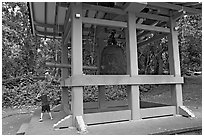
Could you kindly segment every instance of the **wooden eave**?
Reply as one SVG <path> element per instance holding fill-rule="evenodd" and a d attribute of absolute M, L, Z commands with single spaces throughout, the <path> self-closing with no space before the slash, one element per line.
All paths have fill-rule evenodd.
<path fill-rule="evenodd" d="M 125 16 L 130 7 L 133 13 L 134 12 L 134 6 L 142 8 L 135 12 L 137 19 L 136 23 L 138 35 L 137 34 L 138 43 L 143 42 L 144 44 L 144 37 L 153 34 L 154 36 L 156 30 L 158 30 L 162 33 L 168 33 L 167 25 L 170 16 L 175 16 L 175 18 L 181 18 L 184 10 L 186 14 L 202 14 L 202 3 L 196 2 L 154 2 L 138 3 L 116 2 L 114 6 L 105 6 L 102 4 L 98 4 L 95 2 L 87 3 L 83 3 L 83 11 L 82 15 L 83 19 L 83 37 L 89 37 L 94 33 L 92 32 L 96 25 L 100 25 L 99 21 L 105 24 L 107 19 L 107 30 L 118 27 L 120 31 L 121 29 L 127 27 L 127 17 Z M 29 2 L 28 6 L 29 5 L 31 21 L 33 34 L 38 36 L 45 37 L 62 38 L 63 35 L 68 35 L 71 31 L 64 31 L 72 27 L 66 24 L 68 20 L 67 16 L 68 16 L 70 8 L 71 3 L 67 2 Z M 108 26 L 111 22 L 112 20 L 112 27 Z M 145 27 L 149 27 L 149 30 L 146 30 Z M 115 23 L 116 27 L 113 27 Z M 122 36 L 123 40 L 125 36 Z"/>

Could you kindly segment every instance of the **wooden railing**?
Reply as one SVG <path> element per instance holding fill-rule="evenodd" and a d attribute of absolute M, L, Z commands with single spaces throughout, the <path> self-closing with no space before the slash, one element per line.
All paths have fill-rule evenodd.
<path fill-rule="evenodd" d="M 176 77 L 172 75 L 140 75 L 136 76 L 124 75 L 80 75 L 76 76 L 72 76 L 69 78 L 63 81 L 61 81 L 61 86 L 70 86 L 74 87 L 81 86 L 102 85 L 132 85 L 151 84 L 179 84 L 184 83 L 183 77 Z"/>

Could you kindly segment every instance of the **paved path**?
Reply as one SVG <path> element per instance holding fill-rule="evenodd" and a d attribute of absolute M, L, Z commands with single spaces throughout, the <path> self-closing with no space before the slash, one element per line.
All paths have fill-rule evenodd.
<path fill-rule="evenodd" d="M 43 119 L 44 119 L 43 122 L 39 122 L 40 114 L 41 110 L 39 109 L 37 110 L 36 110 L 33 116 L 27 129 L 25 134 L 28 135 L 53 135 L 57 134 L 64 135 L 68 135 L 77 134 L 77 133 L 76 129 L 67 128 L 58 130 L 56 130 L 53 128 L 53 124 L 57 123 L 57 121 L 58 121 L 64 117 L 65 117 L 65 114 L 60 112 L 56 112 L 52 113 L 54 119 L 53 120 L 49 119 L 49 115 L 48 114 L 44 114 Z"/>
<path fill-rule="evenodd" d="M 168 133 L 169 131 L 176 130 L 184 130 L 184 127 L 188 129 L 202 127 L 202 118 L 200 114 L 196 112 L 197 118 L 191 118 L 193 119 L 183 117 L 181 116 L 172 116 L 159 118 L 145 119 L 138 121 L 133 121 L 131 122 L 127 121 L 114 123 L 95 125 L 89 126 L 87 127 L 88 131 L 88 133 L 84 133 L 84 134 L 89 135 L 137 135 L 158 134 L 156 133 L 162 134 L 162 132 L 164 132 Z M 55 130 L 52 126 L 60 119 L 65 116 L 65 114 L 57 112 L 53 113 L 54 120 L 50 120 L 48 115 L 47 115 L 43 118 L 46 119 L 42 122 L 38 122 L 40 115 L 40 110 L 37 110 L 34 114 L 26 131 L 26 134 L 31 135 L 72 135 L 79 134 L 75 128 L 67 128 Z"/>

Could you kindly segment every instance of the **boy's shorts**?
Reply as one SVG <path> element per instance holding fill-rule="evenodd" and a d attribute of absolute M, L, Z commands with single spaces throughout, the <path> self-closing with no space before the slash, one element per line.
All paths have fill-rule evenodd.
<path fill-rule="evenodd" d="M 50 106 L 49 105 L 46 105 L 42 106 L 42 113 L 45 113 L 45 111 L 50 112 Z"/>

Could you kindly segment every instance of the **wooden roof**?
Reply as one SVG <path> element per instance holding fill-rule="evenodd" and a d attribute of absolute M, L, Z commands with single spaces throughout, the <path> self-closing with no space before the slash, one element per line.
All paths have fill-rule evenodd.
<path fill-rule="evenodd" d="M 86 2 L 82 4 L 83 8 L 83 17 L 87 17 L 99 19 L 103 19 L 121 21 L 126 22 L 127 18 L 125 15 L 127 10 L 131 10 L 136 13 L 137 18 L 136 23 L 139 24 L 155 26 L 161 27 L 167 25 L 170 15 L 180 18 L 183 12 L 186 14 L 202 14 L 202 3 L 196 2 L 150 2 L 140 3 L 136 2 L 132 3 L 120 2 L 112 2 L 106 3 L 102 2 L 96 3 L 98 2 Z M 32 30 L 35 35 L 45 37 L 54 37 L 59 38 L 63 35 L 64 31 L 64 24 L 66 15 L 69 9 L 70 3 L 66 2 L 28 2 L 31 20 Z M 139 42 L 144 42 L 147 38 L 156 34 L 149 31 L 142 30 L 137 29 L 137 35 Z M 89 24 L 83 24 L 83 36 L 91 36 L 92 31 L 95 25 Z M 119 34 L 118 37 L 122 37 Z"/>

